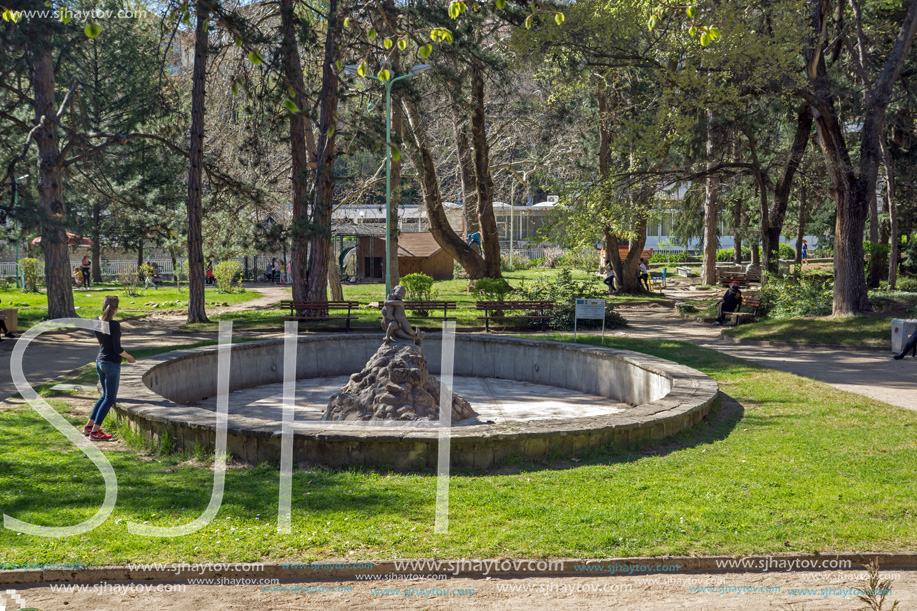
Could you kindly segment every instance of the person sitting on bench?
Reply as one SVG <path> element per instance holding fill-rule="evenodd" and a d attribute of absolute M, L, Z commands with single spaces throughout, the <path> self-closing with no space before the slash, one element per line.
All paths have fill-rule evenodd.
<path fill-rule="evenodd" d="M 648 282 L 649 278 L 649 274 L 648 269 L 645 263 L 643 258 L 640 258 L 639 263 L 639 267 L 638 276 L 639 280 L 643 285 L 647 292 L 651 291 Z"/>
<path fill-rule="evenodd" d="M 903 350 L 892 358 L 896 360 L 900 360 L 904 358 L 908 352 L 913 352 L 912 356 L 917 357 L 917 330 L 915 330 L 905 344 Z"/>
<path fill-rule="evenodd" d="M 739 287 L 740 285 L 738 281 L 733 281 L 722 298 L 717 304 L 718 310 L 718 315 L 714 324 L 722 325 L 725 319 L 726 313 L 730 312 L 734 312 L 741 306 L 742 300 L 742 295 Z"/>

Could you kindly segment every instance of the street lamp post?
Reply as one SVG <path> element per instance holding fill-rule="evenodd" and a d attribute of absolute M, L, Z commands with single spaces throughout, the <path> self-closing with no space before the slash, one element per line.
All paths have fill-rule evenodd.
<path fill-rule="evenodd" d="M 420 64 L 412 67 L 411 71 L 403 75 L 384 81 L 376 76 L 368 74 L 364 76 L 382 82 L 385 88 L 386 104 L 386 217 L 385 230 L 386 234 L 385 281 L 385 299 L 391 293 L 391 247 L 392 241 L 391 196 L 391 93 L 392 85 L 396 82 L 423 72 L 431 68 L 430 64 Z M 349 65 L 345 67 L 345 72 L 349 74 L 359 74 L 357 65 Z"/>
<path fill-rule="evenodd" d="M 24 288 L 24 274 L 19 266 L 19 236 L 17 236 L 15 250 L 15 254 L 17 275 L 20 279 L 20 288 Z M 14 186 L 13 199 L 13 207 L 16 207 L 18 199 L 18 189 L 14 184 L 18 181 L 29 177 L 29 175 L 27 174 L 17 178 L 13 178 Z"/>

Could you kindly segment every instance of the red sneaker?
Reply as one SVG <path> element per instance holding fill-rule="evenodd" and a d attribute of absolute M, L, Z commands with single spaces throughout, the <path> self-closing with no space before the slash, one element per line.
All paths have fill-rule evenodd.
<path fill-rule="evenodd" d="M 92 425 L 87 425 L 83 427 L 82 434 L 85 436 L 90 436 L 92 427 L 90 426 Z"/>
<path fill-rule="evenodd" d="M 90 433 L 89 438 L 94 441 L 108 441 L 112 439 L 113 435 L 104 433 L 100 428 L 98 431 Z"/>

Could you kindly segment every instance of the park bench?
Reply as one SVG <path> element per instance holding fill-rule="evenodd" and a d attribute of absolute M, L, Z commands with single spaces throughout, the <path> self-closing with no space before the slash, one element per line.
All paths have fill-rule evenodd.
<path fill-rule="evenodd" d="M 687 278 L 691 276 L 691 268 L 686 266 L 680 266 L 675 268 L 675 271 L 677 275 Z"/>
<path fill-rule="evenodd" d="M 753 321 L 758 318 L 758 312 L 761 305 L 761 301 L 760 297 L 751 297 L 743 296 L 742 302 L 735 312 L 724 312 L 724 316 L 735 316 L 735 326 L 738 326 L 741 320 L 745 319 Z M 742 307 L 747 307 L 751 311 L 742 311 Z"/>
<path fill-rule="evenodd" d="M 659 272 L 649 271 L 649 282 L 653 292 L 657 292 L 661 289 L 667 287 L 667 273 L 666 268 L 663 268 L 663 272 Z"/>
<path fill-rule="evenodd" d="M 724 270 L 716 269 L 717 282 L 722 285 L 727 286 L 736 281 L 740 283 L 740 285 L 745 286 L 748 284 L 748 275 L 743 271 L 738 271 Z"/>
<path fill-rule="evenodd" d="M 490 321 L 527 320 L 537 320 L 541 322 L 542 331 L 546 331 L 546 321 L 553 318 L 554 301 L 479 301 L 476 305 L 477 310 L 484 311 L 485 315 L 477 318 L 485 321 L 485 329 L 488 333 Z M 536 314 L 527 314 L 508 316 L 504 314 L 511 311 L 540 312 Z"/>
<path fill-rule="evenodd" d="M 304 301 L 283 300 L 279 304 L 280 309 L 290 309 L 290 316 L 286 317 L 287 320 L 308 321 L 315 321 L 346 320 L 346 330 L 350 331 L 350 321 L 358 317 L 351 314 L 351 310 L 359 307 L 359 302 L 351 301 L 320 301 L 316 302 Z M 344 310 L 348 310 L 346 316 L 331 316 L 330 310 Z M 310 316 L 298 316 L 297 313 L 302 311 L 310 312 L 314 314 Z"/>
<path fill-rule="evenodd" d="M 456 320 L 456 316 L 449 316 L 449 310 L 457 310 L 457 302 L 453 301 L 405 301 L 404 306 L 406 311 L 424 312 L 437 311 L 442 310 L 443 314 L 441 317 L 437 316 L 430 316 L 427 314 L 416 314 L 419 316 L 441 320 Z"/>

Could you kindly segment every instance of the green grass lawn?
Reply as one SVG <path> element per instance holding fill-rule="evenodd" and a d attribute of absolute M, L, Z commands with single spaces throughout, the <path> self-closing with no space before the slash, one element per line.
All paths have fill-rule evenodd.
<path fill-rule="evenodd" d="M 642 351 L 693 366 L 716 378 L 726 396 L 724 409 L 710 416 L 710 422 L 656 447 L 565 457 L 549 464 L 512 464 L 497 473 L 459 472 L 450 479 L 450 534 L 433 535 L 436 477 L 426 474 L 398 474 L 357 469 L 333 470 L 310 468 L 294 473 L 292 535 L 277 534 L 278 472 L 274 466 L 236 466 L 227 473 L 225 498 L 216 520 L 193 536 L 159 539 L 130 536 L 125 528 L 129 521 L 168 526 L 191 522 L 207 508 L 213 475 L 206 465 L 178 455 L 153 455 L 134 450 L 108 453 L 120 481 L 115 513 L 101 527 L 85 535 L 61 539 L 37 538 L 0 529 L 2 560 L 9 562 L 79 562 L 92 565 L 154 561 L 241 561 L 336 558 L 359 560 L 399 557 L 614 557 L 640 555 L 912 550 L 917 544 L 917 434 L 917 414 L 689 344 L 675 341 L 606 338 L 606 345 Z M 0 410 L 0 508 L 5 514 L 42 525 L 66 525 L 84 521 L 96 512 L 104 495 L 101 476 L 83 455 L 29 408 Z M 587 335 L 580 340 L 598 343 L 599 338 Z"/>
<path fill-rule="evenodd" d="M 767 320 L 725 328 L 724 333 L 729 336 L 744 339 L 774 341 L 807 344 L 827 344 L 857 346 L 888 347 L 890 343 L 891 322 L 892 316 L 877 314 L 840 318 L 819 317 Z"/>
<path fill-rule="evenodd" d="M 435 281 L 433 300 L 452 301 L 457 302 L 457 309 L 449 313 L 450 317 L 455 317 L 458 326 L 483 326 L 483 322 L 477 319 L 483 314 L 475 308 L 478 296 L 467 290 L 469 281 L 465 279 Z M 361 329 L 377 330 L 382 316 L 377 308 L 369 308 L 368 304 L 381 301 L 384 296 L 384 283 L 348 284 L 344 283 L 343 288 L 345 300 L 359 302 L 363 306 L 355 312 L 357 319 L 351 322 L 352 326 Z M 234 312 L 212 317 L 213 323 L 187 324 L 180 328 L 184 331 L 216 330 L 218 320 L 232 320 L 236 328 L 278 328 L 283 326 L 283 322 L 289 311 L 275 309 Z M 504 277 L 514 288 L 531 281 L 538 274 L 557 274 L 561 269 L 530 269 L 503 273 Z M 667 300 L 658 295 L 630 295 L 614 296 L 610 295 L 606 298 L 612 302 L 625 303 L 642 302 L 649 303 Z M 430 329 L 441 328 L 442 322 L 434 318 L 426 318 L 409 311 L 408 315 L 414 325 Z M 308 329 L 331 329 L 343 327 L 342 320 L 325 323 L 308 322 Z M 579 270 L 571 270 L 574 280 L 583 280 L 590 277 L 590 273 Z M 331 316 L 343 316 L 347 310 L 331 310 Z M 431 316 L 443 316 L 441 312 L 431 312 Z"/>
<path fill-rule="evenodd" d="M 77 289 L 73 291 L 74 303 L 78 315 L 88 318 L 98 316 L 101 312 L 101 304 L 106 296 L 111 295 L 119 297 L 120 304 L 117 319 L 122 320 L 158 310 L 186 309 L 188 294 L 187 287 L 180 291 L 173 287 L 163 287 L 156 289 L 145 289 L 136 296 L 128 296 L 120 286 L 113 286 L 104 291 L 81 290 Z M 47 318 L 47 297 L 44 292 L 32 293 L 24 293 L 16 289 L 0 291 L 0 308 L 18 308 L 19 326 L 23 330 Z M 215 288 L 208 288 L 205 293 L 205 301 L 209 303 L 240 303 L 260 297 L 256 291 L 247 291 L 243 293 L 223 294 L 217 293 Z M 166 303 L 180 301 L 182 305 Z"/>

